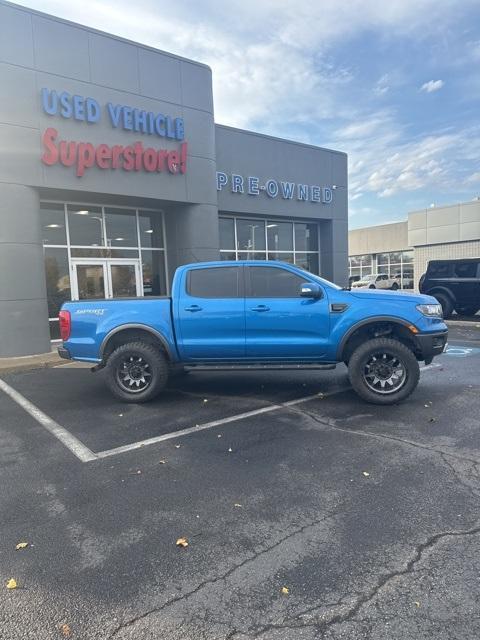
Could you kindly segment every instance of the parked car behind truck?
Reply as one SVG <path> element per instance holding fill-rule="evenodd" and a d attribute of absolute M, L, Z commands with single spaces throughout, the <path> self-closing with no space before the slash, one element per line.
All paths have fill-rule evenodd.
<path fill-rule="evenodd" d="M 426 273 L 420 278 L 419 287 L 420 292 L 426 294 L 434 296 L 441 305 L 444 317 L 449 318 L 455 309 L 457 314 L 470 316 L 476 314 L 480 309 L 480 258 L 472 258 L 470 259 L 448 260 L 433 260 L 428 263 Z"/>
<path fill-rule="evenodd" d="M 301 367 L 332 369 L 340 362 L 347 364 L 351 383 L 356 392 L 366 401 L 386 405 L 405 399 L 416 388 L 419 378 L 419 361 L 429 362 L 444 349 L 447 338 L 447 328 L 442 319 L 441 308 L 435 299 L 429 296 L 369 290 L 349 291 L 290 264 L 278 262 L 241 261 L 229 262 L 195 263 L 178 268 L 174 276 L 171 297 L 81 301 L 64 303 L 60 315 L 60 325 L 63 341 L 59 351 L 62 357 L 95 363 L 95 369 L 105 368 L 108 386 L 116 397 L 127 402 L 144 402 L 153 398 L 164 388 L 172 371 L 179 367 L 198 368 L 226 366 Z"/>

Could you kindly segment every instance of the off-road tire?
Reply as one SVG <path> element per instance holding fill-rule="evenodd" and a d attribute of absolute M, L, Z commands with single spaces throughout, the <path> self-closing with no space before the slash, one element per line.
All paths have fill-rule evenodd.
<path fill-rule="evenodd" d="M 105 382 L 114 396 L 121 401 L 129 403 L 142 403 L 150 401 L 157 396 L 167 383 L 169 376 L 169 366 L 165 354 L 157 347 L 145 342 L 137 341 L 124 344 L 119 347 L 109 356 L 105 369 Z M 132 358 L 134 362 L 138 360 L 146 366 L 145 379 L 149 379 L 146 387 L 140 390 L 133 388 L 129 391 L 126 384 L 121 382 L 125 364 L 127 367 Z"/>
<path fill-rule="evenodd" d="M 448 318 L 452 315 L 453 309 L 453 304 L 451 299 L 448 294 L 440 293 L 435 293 L 433 294 L 429 294 L 434 296 L 442 307 L 443 316 L 446 320 Z"/>
<path fill-rule="evenodd" d="M 352 354 L 349 361 L 348 371 L 351 384 L 356 393 L 367 402 L 380 405 L 390 405 L 398 403 L 407 398 L 415 389 L 418 383 L 420 374 L 419 365 L 415 355 L 407 346 L 397 340 L 389 338 L 375 338 L 361 344 Z M 372 390 L 366 382 L 365 375 L 367 365 L 374 355 L 384 353 L 400 361 L 405 373 L 405 378 L 398 390 L 388 393 L 382 393 Z"/>
<path fill-rule="evenodd" d="M 376 289 L 376 286 L 372 284 L 371 286 L 370 284 L 368 288 L 371 289 Z"/>

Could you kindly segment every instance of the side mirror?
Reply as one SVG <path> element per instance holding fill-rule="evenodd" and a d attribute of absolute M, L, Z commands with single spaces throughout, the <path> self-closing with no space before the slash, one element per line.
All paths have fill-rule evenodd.
<path fill-rule="evenodd" d="M 319 284 L 307 282 L 301 285 L 300 294 L 301 297 L 317 299 L 321 299 L 323 296 L 323 292 Z"/>

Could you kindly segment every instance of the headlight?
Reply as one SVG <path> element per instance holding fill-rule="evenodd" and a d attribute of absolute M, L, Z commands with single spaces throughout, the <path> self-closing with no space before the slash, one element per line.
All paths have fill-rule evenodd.
<path fill-rule="evenodd" d="M 417 310 L 421 313 L 426 316 L 434 317 L 438 317 L 442 318 L 443 316 L 442 308 L 440 304 L 421 304 L 416 306 Z"/>

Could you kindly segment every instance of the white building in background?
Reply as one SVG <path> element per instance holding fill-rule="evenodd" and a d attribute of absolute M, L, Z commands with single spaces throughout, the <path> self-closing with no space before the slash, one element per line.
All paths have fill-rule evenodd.
<path fill-rule="evenodd" d="M 411 285 L 412 274 L 415 289 L 430 260 L 480 257 L 480 200 L 441 207 L 434 207 L 409 213 L 405 221 L 363 228 L 349 231 L 349 275 L 352 280 L 372 273 L 387 273 L 390 277 L 400 273 L 405 289 Z"/>

